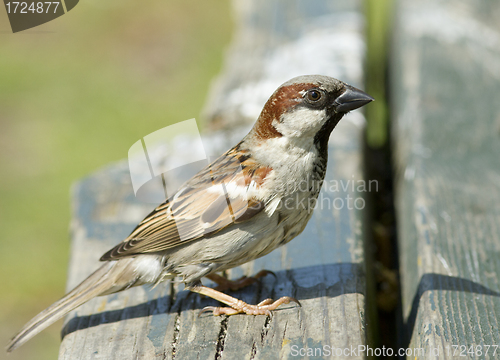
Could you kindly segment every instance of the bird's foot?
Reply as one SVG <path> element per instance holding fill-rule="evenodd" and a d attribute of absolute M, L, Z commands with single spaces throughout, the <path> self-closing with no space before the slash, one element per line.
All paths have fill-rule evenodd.
<path fill-rule="evenodd" d="M 240 300 L 236 300 L 235 304 L 231 305 L 231 307 L 218 307 L 210 306 L 206 307 L 200 311 L 199 315 L 205 312 L 212 311 L 214 316 L 225 315 L 234 315 L 239 313 L 243 313 L 249 315 L 263 315 L 272 316 L 271 312 L 281 305 L 291 303 L 289 302 L 294 302 L 301 306 L 300 302 L 294 298 L 285 296 L 273 302 L 273 299 L 267 299 L 263 301 L 256 305 L 251 305 L 244 302 Z"/>
<path fill-rule="evenodd" d="M 198 284 L 193 284 L 187 288 L 193 292 L 212 298 L 227 305 L 229 307 L 217 307 L 209 306 L 202 309 L 199 315 L 206 311 L 212 311 L 213 315 L 220 315 L 224 314 L 228 315 L 232 315 L 240 313 L 244 313 L 250 315 L 266 315 L 271 316 L 271 311 L 275 310 L 278 306 L 292 302 L 294 302 L 301 306 L 300 302 L 294 298 L 285 296 L 275 301 L 268 299 L 265 300 L 256 305 L 251 305 L 246 303 L 231 296 L 211 288 Z"/>

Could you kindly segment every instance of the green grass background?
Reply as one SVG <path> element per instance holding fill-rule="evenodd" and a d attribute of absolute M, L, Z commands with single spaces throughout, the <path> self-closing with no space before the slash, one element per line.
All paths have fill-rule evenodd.
<path fill-rule="evenodd" d="M 220 70 L 223 54 L 232 32 L 231 14 L 228 1 L 212 0 L 155 1 L 151 2 L 84 0 L 70 12 L 50 23 L 12 35 L 3 4 L 0 9 L 0 168 L 0 271 L 1 275 L 0 310 L 0 345 L 5 345 L 12 335 L 30 318 L 64 294 L 69 249 L 70 189 L 72 183 L 102 166 L 126 157 L 129 147 L 141 137 L 175 122 L 199 116 L 211 81 Z M 7 359 L 56 359 L 60 342 L 60 321 L 11 354 Z"/>

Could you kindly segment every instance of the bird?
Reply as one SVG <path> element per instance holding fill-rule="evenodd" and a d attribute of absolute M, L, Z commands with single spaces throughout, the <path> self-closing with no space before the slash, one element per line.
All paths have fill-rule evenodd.
<path fill-rule="evenodd" d="M 62 298 L 41 312 L 25 325 L 6 347 L 8 352 L 17 348 L 47 327 L 74 309 L 95 297 L 111 294 L 144 284 L 155 284 L 180 277 L 187 289 L 223 303 L 225 307 L 209 307 L 202 309 L 216 315 L 227 314 L 269 315 L 280 305 L 299 301 L 286 296 L 274 301 L 268 298 L 256 305 L 248 304 L 222 292 L 228 288 L 241 288 L 270 272 L 262 271 L 254 277 L 231 281 L 217 274 L 263 256 L 287 243 L 301 233 L 312 215 L 314 207 L 305 205 L 317 199 L 326 171 L 329 136 L 345 114 L 375 100 L 363 91 L 334 78 L 321 75 L 303 75 L 285 82 L 270 96 L 251 130 L 241 141 L 195 175 L 141 221 L 128 237 L 101 257 L 103 265 Z M 204 276 L 220 286 L 214 288 L 203 286 L 201 280 Z"/>

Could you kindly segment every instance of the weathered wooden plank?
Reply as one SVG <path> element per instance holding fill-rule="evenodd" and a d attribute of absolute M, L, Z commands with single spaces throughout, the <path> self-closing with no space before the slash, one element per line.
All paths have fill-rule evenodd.
<path fill-rule="evenodd" d="M 498 101 L 500 90 L 500 3 L 491 1 L 424 1 L 416 2 L 401 0 L 397 11 L 392 73 L 393 83 L 394 139 L 397 169 L 397 206 L 403 315 L 406 335 L 401 341 L 402 347 L 421 348 L 427 353 L 407 358 L 429 359 L 432 350 L 438 348 L 443 358 L 497 358 L 500 353 L 491 347 L 487 356 L 485 345 L 500 345 L 499 319 L 500 315 L 499 251 L 500 247 L 500 156 L 500 105 Z M 455 354 L 453 345 L 463 346 Z"/>
<path fill-rule="evenodd" d="M 303 307 L 285 306 L 271 318 L 247 316 L 215 317 L 207 314 L 197 318 L 199 310 L 208 305 L 217 305 L 215 301 L 182 291 L 182 285 L 161 284 L 151 291 L 146 288 L 134 288 L 118 294 L 93 300 L 68 316 L 60 359 L 125 358 L 273 359 L 293 357 L 292 348 L 351 347 L 366 344 L 367 339 L 365 307 L 365 265 L 362 224 L 364 212 L 363 188 L 359 190 L 357 181 L 362 179 L 361 138 L 364 120 L 359 111 L 346 117 L 334 132 L 330 141 L 328 171 L 319 207 L 303 233 L 286 246 L 262 258 L 229 272 L 231 278 L 253 274 L 262 269 L 273 270 L 277 276 L 267 276 L 261 282 L 231 294 L 252 304 L 269 297 L 293 296 L 301 301 Z M 265 101 L 282 82 L 301 74 L 319 73 L 336 77 L 362 87 L 363 27 L 360 1 L 314 1 L 256 1 L 234 1 L 240 26 L 223 72 L 212 91 L 205 112 L 210 126 L 219 130 L 207 135 L 204 143 L 207 154 L 216 156 L 237 142 L 256 118 Z M 140 203 L 133 195 L 126 163 L 119 163 L 107 168 L 80 182 L 75 188 L 72 259 L 70 263 L 68 287 L 73 286 L 97 267 L 97 260 L 102 253 L 125 237 L 153 205 Z M 363 358 L 363 353 L 351 358 Z"/>

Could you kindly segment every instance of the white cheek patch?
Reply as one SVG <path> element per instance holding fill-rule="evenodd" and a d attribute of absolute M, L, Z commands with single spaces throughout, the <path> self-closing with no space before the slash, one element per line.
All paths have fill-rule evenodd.
<path fill-rule="evenodd" d="M 279 132 L 285 136 L 292 137 L 297 137 L 305 135 L 313 136 L 316 132 L 320 130 L 326 120 L 326 109 L 315 110 L 307 108 L 299 108 L 283 114 L 279 122 L 273 122 L 273 124 Z"/>

